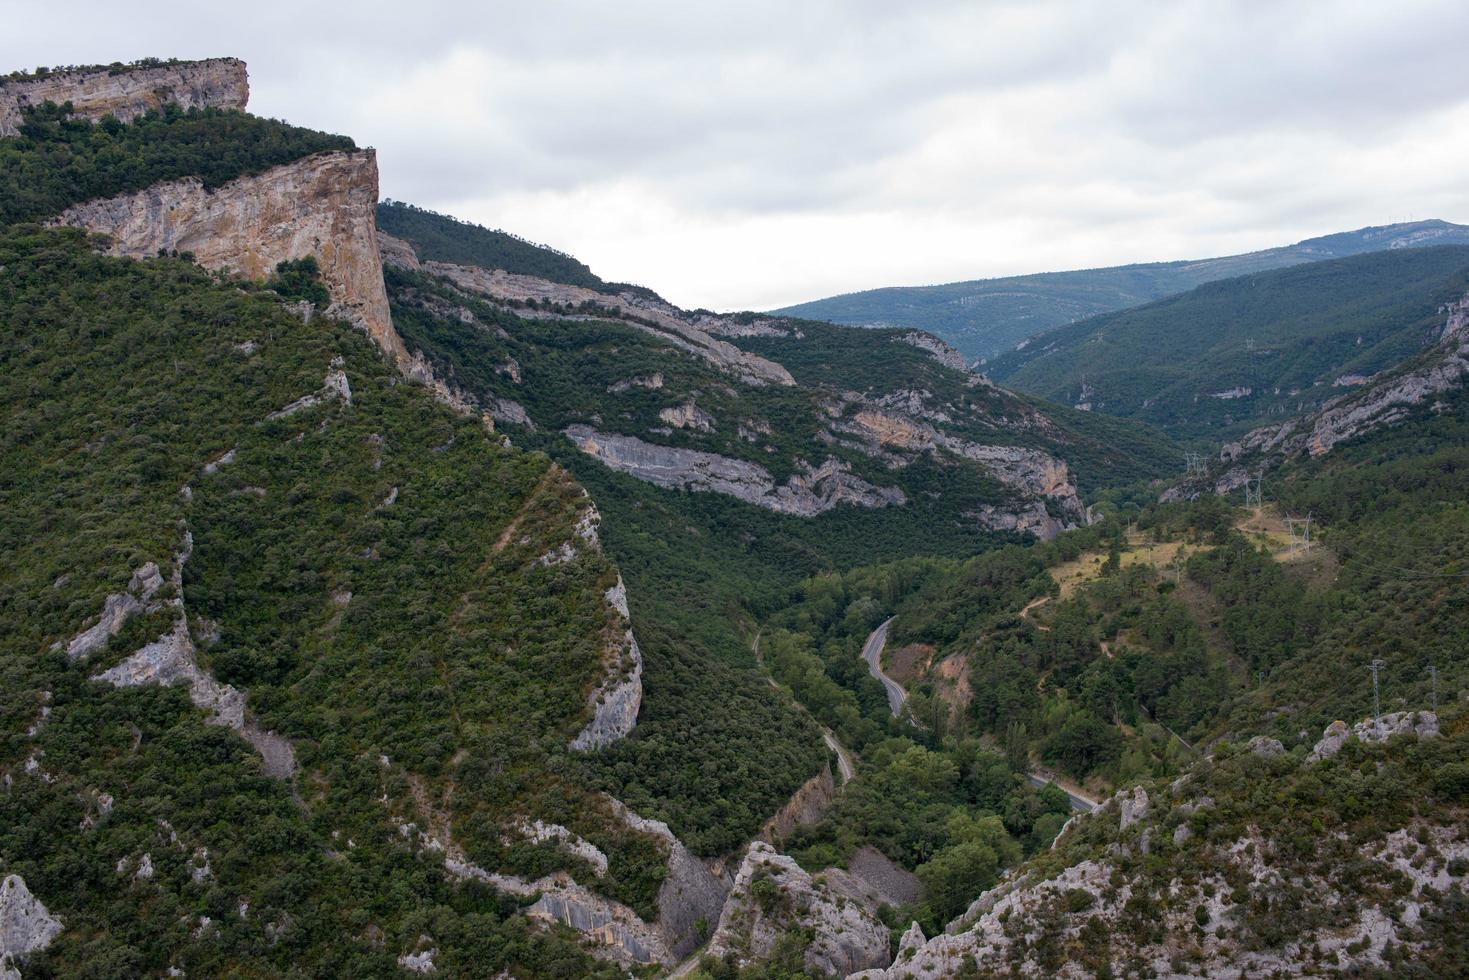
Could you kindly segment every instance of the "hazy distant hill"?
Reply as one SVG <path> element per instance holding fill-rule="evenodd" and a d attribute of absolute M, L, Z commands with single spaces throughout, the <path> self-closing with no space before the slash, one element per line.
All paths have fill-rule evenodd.
<path fill-rule="evenodd" d="M 1205 284 L 1181 295 L 1062 327 L 992 361 L 988 367 L 995 380 L 1031 393 L 1106 414 L 1149 422 L 1183 439 L 1232 437 L 1251 427 L 1313 409 L 1418 353 L 1435 340 L 1442 325 L 1441 305 L 1463 296 L 1469 279 L 1469 247 L 1447 246 L 1370 254 L 1253 274 Z"/>
<path fill-rule="evenodd" d="M 912 326 L 936 333 L 971 358 L 990 358 L 1035 335 L 1082 318 L 1146 303 L 1185 291 L 1206 282 L 1309 262 L 1384 250 L 1444 244 L 1469 244 L 1469 226 L 1431 220 L 1366 228 L 1305 240 L 1297 244 L 1234 256 L 1027 275 L 929 286 L 880 288 L 816 300 L 774 312 L 860 326 Z"/>

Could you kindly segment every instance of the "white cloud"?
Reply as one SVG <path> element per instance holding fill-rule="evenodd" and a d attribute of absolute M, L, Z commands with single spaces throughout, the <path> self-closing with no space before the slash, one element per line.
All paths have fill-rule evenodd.
<path fill-rule="evenodd" d="M 1239 251 L 1404 217 L 1469 218 L 1469 189 L 1459 178 L 1469 141 L 1469 89 L 1455 42 L 1469 30 L 1469 9 L 1459 2 L 1322 0 L 1310 4 L 1215 0 L 1042 3 L 915 2 L 607 2 L 294 4 L 263 0 L 248 10 L 178 3 L 66 4 L 0 0 L 0 64 L 9 67 L 154 56 L 238 55 L 250 62 L 254 111 L 348 134 L 379 149 L 385 194 L 545 241 L 578 255 L 604 276 L 647 283 L 684 305 L 761 308 L 852 289 Z"/>

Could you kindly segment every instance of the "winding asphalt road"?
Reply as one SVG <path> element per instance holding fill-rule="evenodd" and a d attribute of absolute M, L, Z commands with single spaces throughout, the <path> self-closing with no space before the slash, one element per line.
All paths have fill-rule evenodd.
<path fill-rule="evenodd" d="M 864 644 L 863 655 L 872 676 L 878 679 L 884 686 L 892 714 L 898 717 L 908 696 L 906 690 L 897 682 L 883 673 L 880 667 L 880 659 L 885 645 L 888 629 L 894 618 L 889 618 L 873 631 Z M 1072 809 L 1078 812 L 1089 812 L 1099 804 L 1095 801 L 1062 785 L 1050 774 L 1037 770 L 1026 774 L 1028 780 L 1033 786 L 1042 787 L 1054 782 L 1067 794 Z"/>
<path fill-rule="evenodd" d="M 880 667 L 880 658 L 885 645 L 888 628 L 894 617 L 890 617 L 873 631 L 866 641 L 863 650 L 863 657 L 867 663 L 870 673 L 884 685 L 891 712 L 895 716 L 899 715 L 908 696 L 906 690 L 898 683 L 883 673 Z"/>

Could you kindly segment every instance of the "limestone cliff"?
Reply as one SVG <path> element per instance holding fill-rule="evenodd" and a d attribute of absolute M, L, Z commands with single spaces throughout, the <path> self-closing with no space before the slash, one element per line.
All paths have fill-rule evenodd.
<path fill-rule="evenodd" d="M 564 433 L 583 452 L 599 460 L 609 467 L 661 487 L 723 493 L 778 513 L 811 517 L 845 503 L 871 508 L 906 504 L 907 497 L 899 487 L 878 487 L 850 473 L 846 465 L 833 458 L 816 467 L 808 464 L 779 486 L 770 472 L 758 464 L 702 451 L 656 445 L 631 436 L 602 433 L 583 425 L 570 426 Z"/>
<path fill-rule="evenodd" d="M 798 929 L 807 930 L 812 937 L 804 955 L 807 968 L 828 975 L 844 976 L 885 963 L 889 955 L 888 931 L 867 902 L 866 895 L 849 887 L 847 875 L 828 871 L 813 877 L 787 856 L 779 853 L 760 840 L 750 845 L 707 951 L 716 960 L 732 954 L 741 965 L 769 958 L 781 934 Z"/>
<path fill-rule="evenodd" d="M 155 256 L 161 250 L 189 252 L 202 266 L 264 280 L 279 262 L 314 255 L 333 303 L 326 313 L 348 319 L 366 332 L 401 370 L 412 363 L 391 321 L 374 226 L 379 179 L 374 151 L 370 150 L 322 153 L 208 190 L 197 177 L 157 184 L 142 191 L 78 205 L 64 212 L 54 223 L 78 226 L 108 236 L 112 255 L 139 258 Z"/>
<path fill-rule="evenodd" d="M 49 101 L 59 104 L 71 102 L 76 116 L 95 121 L 109 114 L 124 122 L 171 102 L 185 109 L 213 107 L 229 109 L 245 109 L 249 93 L 246 63 L 232 57 L 137 68 L 128 67 L 59 72 L 11 81 L 0 81 L 0 137 L 17 135 L 23 108 Z"/>
<path fill-rule="evenodd" d="M 514 273 L 439 262 L 420 262 L 419 269 L 452 283 L 456 287 L 492 300 L 519 304 L 529 301 L 562 308 L 555 316 L 582 315 L 589 318 L 619 320 L 651 334 L 752 385 L 773 384 L 787 386 L 796 384 L 788 370 L 778 363 L 743 350 L 712 335 L 717 331 L 738 335 L 742 328 L 732 324 L 727 329 L 722 318 L 688 315 L 669 304 L 630 291 L 611 294 Z M 388 246 L 393 252 L 393 261 L 411 267 L 397 240 L 390 240 Z M 536 316 L 536 310 L 516 309 L 521 316 Z"/>
<path fill-rule="evenodd" d="M 598 749 L 624 738 L 634 728 L 642 699 L 642 657 L 630 625 L 630 616 L 625 586 L 619 575 L 616 584 L 606 592 L 606 602 L 618 615 L 618 632 L 608 647 L 608 675 L 590 696 L 593 718 L 570 743 L 571 749 L 581 751 Z"/>

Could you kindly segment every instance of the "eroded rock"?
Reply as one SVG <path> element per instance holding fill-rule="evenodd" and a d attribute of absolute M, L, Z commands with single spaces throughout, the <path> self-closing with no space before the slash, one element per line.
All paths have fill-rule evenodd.
<path fill-rule="evenodd" d="M 760 841 L 750 844 L 707 950 L 716 960 L 731 954 L 742 965 L 768 958 L 781 934 L 797 928 L 809 930 L 812 938 L 804 956 L 808 968 L 839 977 L 885 964 L 889 957 L 888 930 L 859 896 L 842 893 L 840 881 L 807 874 L 794 860 Z"/>
<path fill-rule="evenodd" d="M 50 914 L 40 900 L 33 895 L 21 875 L 9 874 L 0 883 L 0 980 L 18 979 L 20 975 L 13 966 L 31 954 L 46 948 L 62 930 L 62 923 Z"/>
<path fill-rule="evenodd" d="M 72 103 L 73 116 L 95 122 L 110 114 L 123 123 L 172 103 L 184 109 L 199 108 L 245 109 L 249 93 L 246 63 L 231 57 L 116 70 L 106 67 L 90 70 L 58 71 L 30 78 L 0 81 L 0 137 L 17 136 L 23 119 L 22 108 L 50 101 L 57 104 Z"/>
<path fill-rule="evenodd" d="M 631 436 L 602 433 L 584 425 L 571 426 L 564 432 L 578 448 L 611 468 L 665 488 L 722 493 L 779 513 L 813 516 L 845 503 L 872 508 L 906 504 L 906 496 L 899 487 L 879 487 L 851 474 L 846 464 L 832 458 L 815 467 L 808 464 L 778 487 L 769 471 L 757 464 L 701 451 L 656 445 Z"/>

